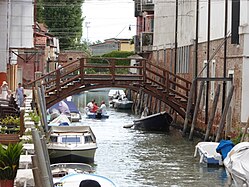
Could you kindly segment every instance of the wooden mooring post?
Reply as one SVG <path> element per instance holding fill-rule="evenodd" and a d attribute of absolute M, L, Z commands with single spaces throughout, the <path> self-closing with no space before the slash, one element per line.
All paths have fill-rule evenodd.
<path fill-rule="evenodd" d="M 214 118 L 215 116 L 216 111 L 218 102 L 218 100 L 220 93 L 220 84 L 218 84 L 218 86 L 216 90 L 213 103 L 211 114 L 209 118 L 209 119 L 205 135 L 204 140 L 205 141 L 207 141 L 212 127 Z"/>
<path fill-rule="evenodd" d="M 186 112 L 184 123 L 183 132 L 183 136 L 185 136 L 187 131 L 188 124 L 191 119 L 191 110 L 192 106 L 193 94 L 195 89 L 195 85 L 197 80 L 195 79 L 192 83 L 188 97 L 187 107 Z"/>
<path fill-rule="evenodd" d="M 234 88 L 233 84 L 229 91 L 226 103 L 225 104 L 222 115 L 221 120 L 219 124 L 215 140 L 215 142 L 219 142 L 220 141 L 220 137 L 222 132 L 224 128 L 225 121 L 229 106 L 233 95 Z"/>
<path fill-rule="evenodd" d="M 247 132 L 249 125 L 249 116 L 247 122 L 247 123 L 241 138 L 241 141 L 239 142 L 243 142 L 247 133 Z"/>
<path fill-rule="evenodd" d="M 190 132 L 189 136 L 189 140 L 192 140 L 193 138 L 194 127 L 196 123 L 197 119 L 198 111 L 201 99 L 204 86 L 204 81 L 202 81 L 200 85 L 199 91 L 195 107 L 193 118 Z"/>

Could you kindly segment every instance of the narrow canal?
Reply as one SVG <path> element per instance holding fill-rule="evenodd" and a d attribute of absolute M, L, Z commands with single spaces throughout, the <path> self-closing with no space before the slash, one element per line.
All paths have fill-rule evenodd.
<path fill-rule="evenodd" d="M 170 133 L 149 133 L 131 129 L 123 128 L 124 125 L 131 124 L 133 120 L 138 117 L 127 111 L 119 111 L 109 108 L 108 111 L 110 115 L 109 119 L 103 120 L 99 120 L 87 119 L 83 114 L 82 125 L 90 125 L 97 138 L 98 147 L 93 165 L 97 174 L 103 175 L 111 179 L 120 187 L 222 187 L 227 186 L 227 177 L 224 168 L 220 167 L 211 168 L 198 164 L 199 158 L 193 158 L 196 143 L 199 140 L 191 141 L 183 138 L 178 130 L 172 129 Z M 102 93 L 98 92 L 90 92 L 86 94 L 74 96 L 74 99 L 82 110 L 85 103 L 93 97 L 98 100 L 108 99 L 106 92 Z"/>

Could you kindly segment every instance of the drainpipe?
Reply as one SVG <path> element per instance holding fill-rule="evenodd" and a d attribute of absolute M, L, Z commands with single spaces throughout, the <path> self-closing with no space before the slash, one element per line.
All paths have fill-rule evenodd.
<path fill-rule="evenodd" d="M 226 78 L 227 61 L 227 23 L 228 19 L 227 21 L 228 13 L 228 0 L 225 0 L 225 18 L 224 33 L 224 60 L 223 75 L 224 78 Z M 225 103 L 226 91 L 226 81 L 223 81 L 222 102 L 222 111 L 223 111 Z"/>
<path fill-rule="evenodd" d="M 210 58 L 209 60 L 210 54 L 210 25 L 211 19 L 210 21 L 211 13 L 211 0 L 208 0 L 208 24 L 207 41 L 207 67 L 206 65 L 207 71 L 207 78 L 209 78 L 209 62 Z M 209 123 L 208 122 L 208 110 L 209 104 L 208 106 L 209 100 L 209 81 L 206 81 L 206 102 L 205 100 L 206 104 L 205 117 L 205 124 Z"/>
<path fill-rule="evenodd" d="M 177 43 L 177 39 L 178 25 L 178 0 L 176 0 L 176 10 L 175 15 L 176 13 L 175 24 L 175 59 L 174 70 L 174 74 L 176 74 L 176 70 L 177 60 L 177 46 L 178 48 Z"/>
<path fill-rule="evenodd" d="M 198 35 L 199 35 L 198 31 L 199 23 L 199 0 L 197 0 L 196 3 L 196 34 L 195 39 L 196 37 L 195 44 L 195 71 L 194 75 L 195 73 L 194 77 L 196 78 L 198 74 Z M 197 93 L 197 89 L 195 89 L 194 97 L 194 101 L 196 101 Z M 195 88 L 197 88 L 197 81 L 195 81 Z"/>

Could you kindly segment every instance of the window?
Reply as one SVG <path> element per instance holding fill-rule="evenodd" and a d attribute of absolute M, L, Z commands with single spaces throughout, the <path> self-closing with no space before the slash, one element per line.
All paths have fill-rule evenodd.
<path fill-rule="evenodd" d="M 216 77 L 216 62 L 217 61 L 213 60 L 211 62 L 211 77 L 214 78 Z M 214 99 L 215 81 L 211 81 L 211 90 L 210 95 L 211 93 L 211 99 Z"/>
<path fill-rule="evenodd" d="M 85 136 L 85 143 L 89 143 L 93 142 L 92 138 L 89 134 L 89 136 Z"/>
<path fill-rule="evenodd" d="M 189 55 L 190 47 L 188 46 L 183 46 L 185 47 L 181 47 L 177 49 L 177 62 L 176 67 L 177 73 L 189 73 Z"/>
<path fill-rule="evenodd" d="M 52 142 L 57 142 L 57 137 L 53 136 L 52 135 L 50 139 L 51 141 Z"/>
<path fill-rule="evenodd" d="M 203 110 L 205 110 L 206 106 L 206 92 L 207 86 L 206 81 L 205 81 L 202 93 L 202 102 L 201 102 Z M 203 65 L 203 71 L 202 76 L 203 78 L 207 78 L 207 64 L 208 66 L 207 60 L 204 60 Z"/>
<path fill-rule="evenodd" d="M 74 136 L 63 136 L 62 138 L 62 142 L 65 143 L 79 143 L 80 141 L 80 137 Z"/>

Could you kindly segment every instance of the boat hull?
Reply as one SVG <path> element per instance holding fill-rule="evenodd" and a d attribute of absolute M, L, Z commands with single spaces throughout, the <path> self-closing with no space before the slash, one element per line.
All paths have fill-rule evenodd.
<path fill-rule="evenodd" d="M 107 114 L 93 113 L 89 112 L 85 115 L 87 115 L 87 118 L 96 119 L 105 119 L 109 118 L 109 115 Z"/>
<path fill-rule="evenodd" d="M 133 101 L 119 101 L 121 102 L 118 101 L 114 103 L 114 108 L 119 109 L 131 109 L 133 104 Z"/>
<path fill-rule="evenodd" d="M 171 124 L 173 119 L 172 118 L 169 114 L 165 112 L 161 112 L 161 113 L 154 114 L 143 118 L 132 121 L 134 122 L 133 127 L 134 125 L 134 129 L 150 131 L 161 131 L 168 132 L 169 130 L 170 124 Z"/>
<path fill-rule="evenodd" d="M 94 158 L 97 147 L 89 149 L 77 150 L 58 149 L 57 149 L 49 147 L 48 146 L 48 150 L 51 164 L 52 163 L 65 162 L 70 162 L 87 163 L 92 163 L 94 160 Z"/>

